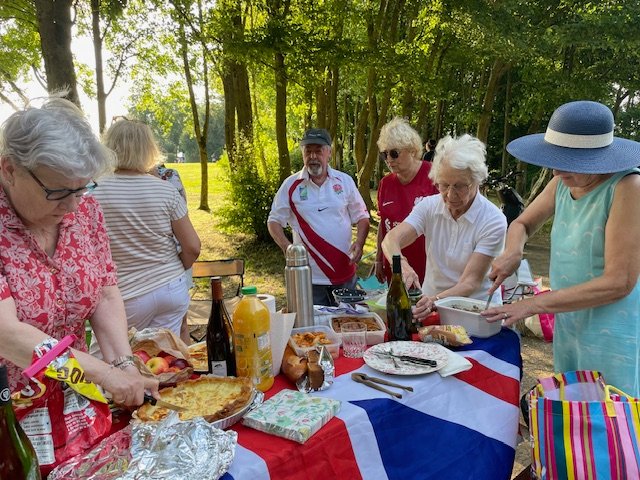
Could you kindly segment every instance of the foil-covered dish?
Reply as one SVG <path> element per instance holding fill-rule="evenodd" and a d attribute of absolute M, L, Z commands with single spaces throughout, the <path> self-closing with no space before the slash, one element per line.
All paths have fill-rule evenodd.
<path fill-rule="evenodd" d="M 220 478 L 229 468 L 233 460 L 237 443 L 237 433 L 233 431 L 223 431 L 199 417 L 186 421 L 180 421 L 177 413 L 173 412 L 161 422 L 136 423 L 108 437 L 87 453 L 74 457 L 60 465 L 47 477 L 52 480 L 164 480 L 168 479 L 177 480 L 187 479 L 212 480 Z"/>

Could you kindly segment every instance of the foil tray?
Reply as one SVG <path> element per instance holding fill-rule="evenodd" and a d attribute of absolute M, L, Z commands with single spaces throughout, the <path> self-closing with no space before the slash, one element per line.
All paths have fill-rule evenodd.
<path fill-rule="evenodd" d="M 237 412 L 229 416 L 219 420 L 211 422 L 210 423 L 217 428 L 222 429 L 226 429 L 230 427 L 239 421 L 246 414 L 250 411 L 262 404 L 264 399 L 264 393 L 254 389 L 252 393 L 251 399 L 246 406 Z"/>

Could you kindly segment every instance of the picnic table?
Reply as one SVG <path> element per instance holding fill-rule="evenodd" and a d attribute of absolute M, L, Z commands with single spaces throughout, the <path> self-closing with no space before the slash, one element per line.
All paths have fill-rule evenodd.
<path fill-rule="evenodd" d="M 238 434 L 238 444 L 234 461 L 223 479 L 249 480 L 326 479 L 414 479 L 491 480 L 510 479 L 513 468 L 519 421 L 519 395 L 522 363 L 519 338 L 513 330 L 503 328 L 499 334 L 488 338 L 473 338 L 473 344 L 455 349 L 472 363 L 472 369 L 444 378 L 437 373 L 407 376 L 387 375 L 368 367 L 362 359 L 352 359 L 341 356 L 335 360 L 336 378 L 330 389 L 312 394 L 342 401 L 340 412 L 304 444 L 260 432 L 239 424 L 232 427 Z M 350 380 L 351 372 L 361 372 L 411 386 L 415 391 L 397 399 Z M 274 386 L 267 392 L 266 399 L 286 388 L 296 389 L 283 375 L 277 375 Z"/>

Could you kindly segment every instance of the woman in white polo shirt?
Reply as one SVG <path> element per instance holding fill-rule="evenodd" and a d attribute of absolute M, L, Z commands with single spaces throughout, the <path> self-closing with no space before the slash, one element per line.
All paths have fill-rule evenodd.
<path fill-rule="evenodd" d="M 433 164 L 429 176 L 441 194 L 427 197 L 414 207 L 410 215 L 387 234 L 382 244 L 385 256 L 391 261 L 392 255 L 401 255 L 401 249 L 414 242 L 420 235 L 424 235 L 427 247 L 427 258 L 425 278 L 422 285 L 423 297 L 417 304 L 414 316 L 419 320 L 425 317 L 434 307 L 435 300 L 450 296 L 460 296 L 485 299 L 492 283 L 487 277 L 492 260 L 503 251 L 507 222 L 501 211 L 480 193 L 479 187 L 487 177 L 488 171 L 485 160 L 486 151 L 484 143 L 474 137 L 466 134 L 458 138 L 444 137 L 437 145 Z M 412 266 L 402 257 L 402 275 L 407 287 L 420 286 L 418 276 Z M 502 303 L 498 290 L 494 295 L 493 302 Z"/>

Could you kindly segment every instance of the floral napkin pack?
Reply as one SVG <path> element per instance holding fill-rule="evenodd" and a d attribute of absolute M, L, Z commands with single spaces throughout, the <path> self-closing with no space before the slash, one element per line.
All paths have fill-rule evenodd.
<path fill-rule="evenodd" d="M 278 436 L 293 440 L 301 444 L 305 442 L 334 416 L 340 409 L 341 402 L 336 400 L 316 397 L 298 391 L 288 390 L 283 390 L 246 415 L 243 419 L 243 424 L 255 429 Z"/>

